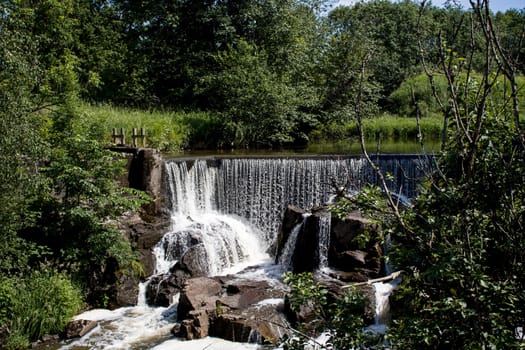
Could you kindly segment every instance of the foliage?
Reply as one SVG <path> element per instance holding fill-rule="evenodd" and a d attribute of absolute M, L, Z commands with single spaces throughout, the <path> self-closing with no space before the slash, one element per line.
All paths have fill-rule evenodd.
<path fill-rule="evenodd" d="M 493 49 L 499 45 L 496 36 L 486 34 L 494 29 L 481 9 L 473 18 L 472 29 L 479 25 L 487 28 L 480 40 L 485 51 L 464 57 L 450 49 L 440 50 L 441 64 L 448 83 L 448 103 L 443 111 L 445 118 L 449 117 L 447 138 L 435 172 L 431 176 L 411 209 L 405 212 L 394 232 L 395 243 L 391 255 L 396 265 L 408 272 L 395 297 L 397 305 L 390 337 L 394 348 L 442 349 L 449 348 L 475 349 L 494 348 L 520 348 L 523 342 L 516 337 L 515 331 L 525 323 L 523 290 L 525 286 L 523 250 L 525 246 L 523 231 L 525 215 L 524 196 L 525 144 L 519 112 L 517 68 L 505 53 Z M 483 73 L 472 72 L 481 57 L 485 57 Z"/>
<path fill-rule="evenodd" d="M 425 187 L 425 191 L 405 218 L 407 223 L 418 235 L 401 231 L 397 233 L 396 244 L 392 256 L 397 265 L 409 270 L 411 274 L 394 295 L 400 305 L 391 335 L 393 343 L 400 347 L 425 348 L 479 348 L 485 346 L 494 346 L 498 348 L 517 346 L 514 329 L 525 321 L 525 315 L 520 311 L 523 300 L 522 291 L 525 283 L 522 277 L 524 263 L 521 252 L 525 244 L 521 231 L 524 209 L 522 200 L 525 189 L 522 175 L 524 170 L 522 161 L 512 157 L 515 140 L 510 123 L 489 115 L 483 136 L 476 147 L 477 155 L 474 166 L 475 176 L 466 176 L 458 167 L 464 157 L 452 147 L 442 156 L 441 169 L 445 172 L 442 178 L 436 178 Z M 419 315 L 416 320 L 412 316 L 415 312 Z"/>
<path fill-rule="evenodd" d="M 190 112 L 177 112 L 154 110 L 139 110 L 109 105 L 98 105 L 82 104 L 73 127 L 76 134 L 83 135 L 88 135 L 101 143 L 110 144 L 114 142 L 110 135 L 114 127 L 120 134 L 120 128 L 124 129 L 126 137 L 126 143 L 131 144 L 132 128 L 144 128 L 146 135 L 146 146 L 165 152 L 175 152 L 188 145 L 189 141 L 194 140 L 189 132 L 196 133 L 198 128 L 192 124 L 190 120 L 204 119 L 208 117 L 208 113 Z M 140 140 L 138 141 L 140 147 Z"/>
<path fill-rule="evenodd" d="M 421 74 L 406 80 L 388 97 L 392 103 L 391 109 L 401 116 L 416 117 L 416 103 L 422 125 L 428 121 L 427 117 L 431 117 L 435 121 L 439 118 L 442 111 L 432 92 L 431 84 L 425 74 Z M 507 110 L 505 113 L 509 113 L 510 104 L 509 97 L 510 87 L 507 80 L 500 76 L 496 81 L 492 90 L 493 101 L 502 101 L 501 105 L 506 106 Z M 448 85 L 446 77 L 442 74 L 438 75 L 433 76 L 433 83 L 440 100 L 445 101 L 448 95 Z M 525 83 L 525 79 L 522 75 L 515 78 L 519 88 L 520 110 L 525 107 L 525 95 L 524 91 Z M 478 88 L 483 79 L 481 73 L 474 72 L 470 72 L 468 79 L 471 90 Z M 460 77 L 458 77 L 458 81 L 464 81 L 467 79 L 466 72 L 462 72 Z M 498 102 L 497 106 L 501 106 Z"/>
<path fill-rule="evenodd" d="M 262 146 L 280 145 L 293 142 L 299 119 L 302 119 L 298 110 L 298 105 L 302 102 L 294 88 L 284 82 L 277 74 L 273 73 L 267 63 L 268 59 L 265 52 L 260 52 L 254 47 L 245 42 L 241 41 L 236 48 L 220 54 L 216 58 L 221 71 L 203 79 L 203 85 L 204 93 L 214 108 L 221 112 L 222 118 L 222 141 L 228 146 L 244 147 L 249 145 Z"/>
<path fill-rule="evenodd" d="M 420 74 L 414 77 L 409 78 L 402 82 L 399 87 L 390 94 L 389 99 L 392 105 L 390 108 L 398 114 L 409 117 L 416 117 L 416 104 L 421 117 L 424 119 L 429 116 L 437 116 L 441 112 L 440 107 L 433 95 L 432 88 L 427 76 L 424 74 Z M 446 79 L 443 75 L 439 75 L 434 78 L 434 84 L 439 96 L 442 100 L 446 99 L 447 93 L 447 83 Z"/>
<path fill-rule="evenodd" d="M 37 270 L 22 279 L 18 279 L 2 277 L 2 287 L 0 291 L 0 302 L 1 310 L 5 310 L 9 313 L 8 317 L 0 319 L 0 323 L 9 326 L 11 333 L 8 340 L 7 348 L 18 349 L 27 347 L 29 341 L 38 339 L 43 335 L 61 332 L 74 314 L 79 311 L 82 305 L 81 292 L 71 282 L 66 275 L 55 272 L 43 272 Z"/>
<path fill-rule="evenodd" d="M 101 148 L 98 142 L 78 137 L 65 140 L 65 148 L 56 150 L 48 166 L 43 171 L 49 178 L 52 192 L 47 196 L 38 200 L 34 205 L 41 214 L 36 226 L 26 232 L 26 236 L 31 240 L 48 247 L 56 258 L 74 271 L 78 268 L 84 272 L 92 266 L 104 265 L 110 257 L 116 259 L 122 266 L 126 266 L 134 260 L 130 245 L 109 220 L 114 219 L 129 210 L 136 210 L 147 200 L 147 196 L 128 188 L 119 187 L 115 181 L 122 173 L 124 169 L 123 164 L 115 159 L 116 155 Z"/>
<path fill-rule="evenodd" d="M 313 313 L 314 321 L 307 324 L 298 324 L 298 330 L 290 337 L 286 336 L 281 339 L 281 344 L 284 349 L 303 349 L 307 346 L 314 345 L 322 349 L 341 349 L 350 347 L 354 349 L 378 349 L 383 348 L 381 337 L 364 331 L 365 324 L 363 319 L 364 299 L 359 290 L 354 288 L 346 290 L 340 299 L 330 303 L 328 301 L 326 289 L 315 281 L 311 273 L 305 272 L 295 275 L 289 272 L 284 275 L 284 283 L 288 284 L 291 288 L 288 298 L 291 310 L 299 313 L 304 307 Z M 322 344 L 314 340 L 322 331 L 327 337 L 327 341 Z"/>

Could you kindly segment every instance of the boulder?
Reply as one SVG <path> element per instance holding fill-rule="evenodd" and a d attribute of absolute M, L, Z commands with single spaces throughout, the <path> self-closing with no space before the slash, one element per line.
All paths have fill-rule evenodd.
<path fill-rule="evenodd" d="M 69 322 L 66 328 L 66 338 L 69 339 L 80 337 L 82 337 L 98 325 L 97 321 L 89 320 L 74 320 Z"/>
<path fill-rule="evenodd" d="M 152 277 L 147 285 L 145 293 L 146 295 L 146 303 L 151 306 L 161 306 L 166 307 L 172 304 L 174 297 L 180 290 L 180 286 L 177 281 L 174 275 L 168 274 L 164 274 L 162 275 L 157 275 Z"/>
<path fill-rule="evenodd" d="M 194 339 L 212 336 L 234 341 L 247 342 L 269 342 L 278 340 L 284 333 L 286 328 L 276 326 L 276 324 L 287 324 L 282 314 L 282 302 L 275 303 L 284 297 L 284 290 L 273 285 L 266 281 L 252 280 L 240 280 L 232 276 L 223 276 L 214 278 L 200 277 L 188 279 L 181 293 L 178 308 L 178 314 L 181 324 L 175 331 L 179 337 L 186 339 Z"/>
<path fill-rule="evenodd" d="M 320 259 L 318 254 L 320 239 L 319 235 L 320 231 L 321 221 L 330 215 L 326 209 L 322 209 L 314 212 L 306 218 L 298 234 L 294 252 L 292 258 L 292 272 L 296 273 L 307 272 L 311 272 L 319 267 Z"/>
<path fill-rule="evenodd" d="M 187 249 L 180 259 L 180 264 L 192 277 L 196 277 L 207 276 L 209 272 L 208 263 L 208 254 L 203 243 L 198 244 L 194 245 Z"/>
<path fill-rule="evenodd" d="M 215 310 L 216 304 L 216 300 L 219 299 L 222 293 L 222 286 L 216 279 L 205 277 L 198 277 L 187 280 L 180 295 L 178 307 L 178 317 L 180 321 L 188 318 L 190 311 L 201 310 Z"/>
<path fill-rule="evenodd" d="M 293 205 L 289 205 L 285 211 L 281 225 L 279 229 L 277 240 L 276 263 L 283 250 L 294 227 L 303 221 L 303 216 L 306 212 L 305 210 Z"/>
<path fill-rule="evenodd" d="M 378 226 L 371 223 L 368 219 L 363 217 L 357 212 L 352 212 L 342 219 L 333 216 L 331 220 L 330 243 L 328 251 L 328 262 L 329 266 L 341 271 L 349 272 L 351 274 L 340 274 L 341 279 L 348 281 L 365 281 L 369 279 L 378 277 L 382 272 L 382 249 L 378 239 Z M 364 242 L 358 239 L 359 235 L 365 235 L 370 238 Z"/>

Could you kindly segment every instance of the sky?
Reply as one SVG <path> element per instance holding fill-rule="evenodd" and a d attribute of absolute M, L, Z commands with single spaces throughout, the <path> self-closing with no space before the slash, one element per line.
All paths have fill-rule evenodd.
<path fill-rule="evenodd" d="M 512 8 L 515 9 L 525 9 L 525 0 L 489 0 L 489 5 L 492 11 L 496 12 L 501 11 L 505 11 Z M 460 4 L 464 9 L 470 8 L 469 0 L 453 0 Z M 356 2 L 358 0 L 339 0 L 336 5 L 349 5 Z M 432 4 L 437 5 L 445 4 L 445 0 L 432 0 Z"/>

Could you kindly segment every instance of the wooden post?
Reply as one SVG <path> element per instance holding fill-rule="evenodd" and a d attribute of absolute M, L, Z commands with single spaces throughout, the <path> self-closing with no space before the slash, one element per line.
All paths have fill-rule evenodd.
<path fill-rule="evenodd" d="M 133 128 L 132 131 L 133 147 L 137 148 L 137 128 Z"/>
<path fill-rule="evenodd" d="M 119 133 L 117 128 L 113 128 L 112 130 L 112 134 L 113 142 L 115 145 L 125 145 L 125 132 L 123 128 L 120 128 L 120 133 Z"/>
<path fill-rule="evenodd" d="M 142 127 L 141 129 L 140 127 L 140 134 L 142 141 L 142 146 L 145 147 L 146 147 L 145 130 L 146 129 Z"/>

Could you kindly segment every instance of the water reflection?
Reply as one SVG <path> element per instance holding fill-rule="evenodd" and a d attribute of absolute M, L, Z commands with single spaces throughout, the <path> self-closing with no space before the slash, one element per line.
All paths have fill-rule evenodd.
<path fill-rule="evenodd" d="M 187 150 L 182 152 L 169 154 L 165 155 L 166 158 L 191 157 L 218 155 L 223 156 L 243 156 L 247 155 L 266 156 L 281 156 L 314 155 L 318 154 L 323 155 L 329 154 L 338 155 L 347 154 L 357 155 L 362 154 L 361 145 L 356 141 L 346 141 L 333 142 L 315 143 L 303 148 L 260 149 L 249 148 L 243 149 L 192 150 Z M 373 142 L 366 142 L 366 148 L 368 153 L 372 154 L 419 154 L 426 153 L 430 154 L 439 152 L 440 144 L 438 141 L 425 142 L 423 149 L 420 144 L 415 142 L 401 141 L 391 141 Z"/>

